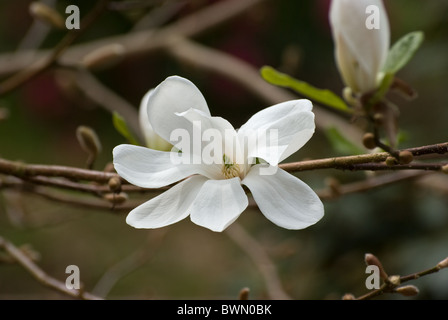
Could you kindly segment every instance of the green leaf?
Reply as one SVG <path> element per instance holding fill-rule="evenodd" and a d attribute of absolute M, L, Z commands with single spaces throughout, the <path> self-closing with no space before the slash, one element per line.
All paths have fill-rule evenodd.
<path fill-rule="evenodd" d="M 390 73 L 394 74 L 397 72 L 408 63 L 422 43 L 424 38 L 424 33 L 420 31 L 416 31 L 407 34 L 401 38 L 393 45 L 389 51 L 383 70 L 386 73 Z"/>
<path fill-rule="evenodd" d="M 334 150 L 338 153 L 342 155 L 356 155 L 365 153 L 365 151 L 344 137 L 337 128 L 333 127 L 329 127 L 325 131 L 326 136 Z"/>
<path fill-rule="evenodd" d="M 113 124 L 116 130 L 131 143 L 135 145 L 139 145 L 136 138 L 134 136 L 129 129 L 126 122 L 122 116 L 118 113 L 117 112 L 113 112 Z"/>
<path fill-rule="evenodd" d="M 342 99 L 337 95 L 331 91 L 327 89 L 320 89 L 313 86 L 303 81 L 298 80 L 293 78 L 286 74 L 280 72 L 269 66 L 263 66 L 260 71 L 262 76 L 264 80 L 274 85 L 289 88 L 294 90 L 300 94 L 306 97 L 319 103 L 321 103 L 341 111 L 351 113 L 352 111 Z"/>

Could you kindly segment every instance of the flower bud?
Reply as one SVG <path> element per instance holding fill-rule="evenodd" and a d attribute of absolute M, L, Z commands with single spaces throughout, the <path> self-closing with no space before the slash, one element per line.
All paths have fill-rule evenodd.
<path fill-rule="evenodd" d="M 399 154 L 399 160 L 400 164 L 408 164 L 412 162 L 413 158 L 413 154 L 409 151 L 405 150 L 406 151 L 401 151 Z"/>
<path fill-rule="evenodd" d="M 375 141 L 375 137 L 374 134 L 370 133 L 365 133 L 363 137 L 363 145 L 368 149 L 373 149 L 377 146 Z"/>
<path fill-rule="evenodd" d="M 99 139 L 97 135 L 94 130 L 86 126 L 79 126 L 76 131 L 77 138 L 81 146 L 86 152 L 95 157 L 101 152 L 102 147 Z"/>
<path fill-rule="evenodd" d="M 87 166 L 88 169 L 91 169 L 99 153 L 101 152 L 102 148 L 100 141 L 94 130 L 88 127 L 84 126 L 77 127 L 76 135 L 79 142 L 82 148 L 88 153 Z"/>
<path fill-rule="evenodd" d="M 446 174 L 448 174 L 448 165 L 445 165 L 441 167 L 441 171 Z"/>
<path fill-rule="evenodd" d="M 126 193 L 120 192 L 122 193 L 108 193 L 103 196 L 104 199 L 114 204 L 118 204 L 117 205 L 124 203 L 128 198 L 128 196 Z"/>
<path fill-rule="evenodd" d="M 440 269 L 447 268 L 448 266 L 448 257 L 438 263 L 437 266 Z"/>
<path fill-rule="evenodd" d="M 367 265 L 374 265 L 378 267 L 380 272 L 380 276 L 383 280 L 387 278 L 388 276 L 386 272 L 379 259 L 374 255 L 370 253 L 366 253 L 368 254 L 365 254 L 365 261 Z"/>
<path fill-rule="evenodd" d="M 342 298 L 342 300 L 354 300 L 356 299 L 354 295 L 350 293 L 345 294 Z"/>
<path fill-rule="evenodd" d="M 39 2 L 32 2 L 29 7 L 29 11 L 32 16 L 50 25 L 59 29 L 65 29 L 65 21 L 61 15 L 57 11 L 43 3 Z"/>
<path fill-rule="evenodd" d="M 405 286 L 399 287 L 395 289 L 395 292 L 402 294 L 404 296 L 414 296 L 418 294 L 419 293 L 419 289 L 413 285 L 407 285 Z"/>
<path fill-rule="evenodd" d="M 390 36 L 389 23 L 386 11 L 381 0 L 332 0 L 329 16 L 335 48 L 335 57 L 338 68 L 345 85 L 351 88 L 354 93 L 362 94 L 368 92 L 377 88 L 380 80 L 378 76 L 386 60 L 389 48 L 390 40 Z M 372 15 L 376 13 L 376 24 L 372 26 L 368 25 L 369 12 L 369 8 L 376 8 Z"/>
<path fill-rule="evenodd" d="M 246 287 L 246 288 L 241 289 L 239 295 L 239 300 L 248 300 L 249 298 L 250 289 Z"/>
<path fill-rule="evenodd" d="M 97 70 L 104 69 L 111 66 L 119 61 L 123 56 L 125 51 L 124 47 L 120 44 L 110 44 L 99 48 L 85 55 L 81 61 L 81 65 L 88 69 L 93 70 Z"/>
<path fill-rule="evenodd" d="M 385 161 L 387 166 L 392 166 L 397 164 L 397 160 L 396 158 L 392 156 L 388 156 Z"/>
<path fill-rule="evenodd" d="M 119 192 L 121 189 L 121 181 L 119 177 L 113 177 L 109 179 L 108 183 L 109 189 L 113 192 Z"/>

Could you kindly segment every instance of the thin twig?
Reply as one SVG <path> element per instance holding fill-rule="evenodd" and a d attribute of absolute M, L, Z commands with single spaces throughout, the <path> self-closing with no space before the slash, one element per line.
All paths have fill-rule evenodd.
<path fill-rule="evenodd" d="M 57 191 L 43 186 L 39 186 L 28 183 L 19 179 L 5 179 L 0 181 L 0 189 L 6 188 L 35 195 L 45 199 L 77 207 L 104 210 L 112 212 L 125 212 L 131 210 L 142 203 L 142 201 L 133 201 L 129 200 L 122 204 L 114 204 L 103 199 L 82 197 Z"/>
<path fill-rule="evenodd" d="M 46 273 L 25 254 L 18 248 L 12 243 L 8 241 L 2 237 L 0 237 L 0 248 L 4 249 L 9 255 L 27 271 L 40 283 L 59 292 L 74 298 L 88 300 L 100 300 L 101 298 L 80 289 L 68 289 L 64 283 L 50 276 Z"/>
<path fill-rule="evenodd" d="M 97 196 L 101 196 L 105 193 L 113 192 L 108 185 L 104 185 L 92 183 L 80 183 L 65 179 L 61 178 L 51 178 L 43 176 L 35 176 L 37 177 L 26 178 L 25 181 L 38 185 L 50 186 L 52 187 L 83 192 L 92 194 Z M 129 184 L 125 184 L 120 187 L 122 192 L 131 193 L 139 193 L 158 192 L 163 191 L 168 189 L 170 187 L 165 187 L 154 189 L 147 188 L 143 188 Z"/>
<path fill-rule="evenodd" d="M 71 30 L 56 46 L 49 54 L 38 60 L 31 66 L 23 69 L 1 83 L 0 84 L 0 96 L 13 90 L 35 77 L 50 67 L 76 39 L 78 39 L 85 31 L 103 12 L 110 0 L 102 0 L 97 5 L 81 23 L 81 27 L 80 30 Z"/>
<path fill-rule="evenodd" d="M 258 268 L 265 282 L 268 295 L 271 299 L 288 300 L 292 298 L 285 292 L 283 288 L 274 263 L 271 260 L 261 245 L 238 223 L 234 222 L 230 227 L 225 230 L 228 236 L 248 254 Z"/>
<path fill-rule="evenodd" d="M 112 204 L 101 199 L 89 199 L 59 192 L 42 187 L 36 185 L 40 185 L 72 190 L 81 191 L 98 195 L 110 191 L 108 186 L 100 185 L 75 183 L 70 181 L 48 178 L 39 176 L 25 181 L 18 179 L 13 180 L 9 179 L 0 180 L 0 188 L 7 188 L 29 193 L 33 194 L 51 201 L 82 207 L 94 209 L 104 210 L 112 212 L 127 212 L 141 204 L 145 200 L 128 200 L 122 204 L 113 206 Z M 363 192 L 391 184 L 406 180 L 419 178 L 428 175 L 428 172 L 412 172 L 403 171 L 369 178 L 365 180 L 341 185 L 337 187 L 337 191 L 326 189 L 315 191 L 322 200 L 334 199 L 336 197 L 354 193 Z M 155 189 L 145 189 L 131 185 L 122 185 L 122 191 L 144 193 L 163 192 L 170 187 Z M 256 203 L 252 202 L 248 206 L 257 207 Z"/>
<path fill-rule="evenodd" d="M 408 180 L 413 179 L 417 179 L 431 174 L 427 172 L 415 171 L 402 171 L 400 172 L 396 172 L 374 176 L 375 177 L 370 177 L 364 180 L 345 184 L 337 185 L 336 190 L 332 190 L 332 188 L 326 188 L 322 190 L 315 191 L 322 200 L 327 199 L 333 199 L 344 195 L 368 191 L 374 189 L 399 182 Z"/>
<path fill-rule="evenodd" d="M 168 229 L 160 229 L 150 233 L 145 244 L 140 248 L 135 251 L 109 268 L 103 275 L 97 283 L 92 291 L 95 294 L 99 296 L 106 297 L 118 281 L 140 267 L 153 257 L 156 251 L 159 247 Z M 149 244 L 151 248 L 147 248 Z"/>
<path fill-rule="evenodd" d="M 394 293 L 396 288 L 400 286 L 401 284 L 409 281 L 414 280 L 427 275 L 438 272 L 442 269 L 439 265 L 438 265 L 422 271 L 399 277 L 399 281 L 393 282 L 389 281 L 385 281 L 379 288 L 371 291 L 355 299 L 358 300 L 367 300 L 381 295 L 385 293 Z"/>

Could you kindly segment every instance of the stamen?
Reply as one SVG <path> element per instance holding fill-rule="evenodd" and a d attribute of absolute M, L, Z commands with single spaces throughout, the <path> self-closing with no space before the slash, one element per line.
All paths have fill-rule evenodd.
<path fill-rule="evenodd" d="M 235 177 L 239 177 L 241 173 L 240 168 L 240 166 L 236 163 L 231 162 L 230 158 L 228 157 L 224 154 L 223 157 L 223 161 L 224 161 L 222 169 L 222 172 L 225 178 L 226 179 L 230 179 Z"/>

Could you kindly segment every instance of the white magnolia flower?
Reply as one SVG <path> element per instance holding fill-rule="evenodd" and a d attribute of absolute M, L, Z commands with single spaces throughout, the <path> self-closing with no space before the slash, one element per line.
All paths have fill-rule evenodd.
<path fill-rule="evenodd" d="M 277 164 L 301 148 L 313 135 L 315 127 L 311 101 L 305 100 L 297 100 L 281 103 L 265 109 L 255 114 L 237 132 L 228 121 L 220 117 L 212 117 L 204 98 L 195 85 L 188 80 L 177 76 L 173 76 L 166 79 L 147 96 L 147 115 L 153 130 L 161 137 L 176 147 L 178 141 L 176 133 L 181 129 L 192 136 L 199 134 L 202 139 L 198 145 L 193 144 L 191 148 L 182 148 L 182 152 L 166 152 L 133 145 L 120 145 L 114 148 L 113 155 L 114 166 L 120 176 L 132 184 L 145 188 L 158 188 L 181 181 L 162 194 L 133 209 L 127 217 L 126 222 L 135 228 L 158 228 L 178 222 L 190 215 L 192 222 L 215 231 L 222 231 L 239 217 L 248 205 L 248 199 L 242 185 L 249 189 L 262 213 L 276 225 L 289 229 L 300 229 L 308 227 L 321 219 L 324 213 L 323 204 L 311 188 L 296 177 L 277 167 Z M 214 149 L 213 157 L 225 161 L 208 163 L 187 162 L 175 163 L 174 159 L 197 159 L 198 153 L 203 154 L 211 145 L 223 147 Z M 256 157 L 265 160 L 264 164 L 255 163 Z M 214 143 L 206 133 L 214 132 Z M 268 136 L 261 134 L 269 131 L 276 133 Z M 269 141 L 260 143 L 262 137 Z"/>
<path fill-rule="evenodd" d="M 329 16 L 333 37 L 335 44 L 335 57 L 338 68 L 345 85 L 351 88 L 354 93 L 364 93 L 376 89 L 381 77 L 381 70 L 387 57 L 390 43 L 390 34 L 389 23 L 386 11 L 381 0 L 332 0 Z"/>

